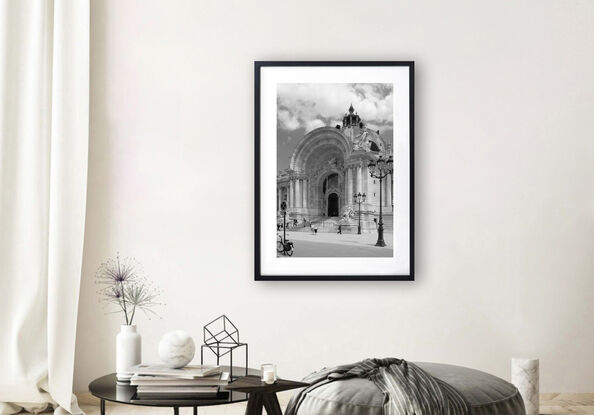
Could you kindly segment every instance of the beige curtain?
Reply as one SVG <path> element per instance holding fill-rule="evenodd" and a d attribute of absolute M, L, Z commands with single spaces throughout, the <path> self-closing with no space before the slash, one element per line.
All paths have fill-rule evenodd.
<path fill-rule="evenodd" d="M 52 406 L 58 412 L 80 413 L 72 392 L 76 324 L 82 257 L 86 194 L 89 82 L 89 0 L 2 0 L 0 4 L 0 305 L 0 414 L 16 413 L 22 409 L 38 412 Z"/>

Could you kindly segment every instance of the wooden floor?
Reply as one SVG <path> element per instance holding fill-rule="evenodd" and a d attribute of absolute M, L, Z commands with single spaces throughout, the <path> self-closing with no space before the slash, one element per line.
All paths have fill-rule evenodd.
<path fill-rule="evenodd" d="M 594 393 L 578 393 L 574 394 L 566 393 L 547 393 L 541 395 L 541 404 L 540 413 L 559 415 L 563 414 L 578 415 L 594 415 Z M 164 408 L 152 408 L 106 403 L 106 415 L 173 415 L 173 410 Z M 243 415 L 245 411 L 245 403 L 240 403 L 236 404 L 199 408 L 198 415 Z M 81 409 L 88 415 L 99 415 L 99 400 L 95 398 L 88 393 L 77 393 Z M 283 409 L 284 410 L 290 398 L 291 393 L 278 393 L 279 400 Z M 179 415 L 191 415 L 193 411 L 189 408 L 182 408 Z"/>
<path fill-rule="evenodd" d="M 557 415 L 564 414 L 594 415 L 594 393 L 548 393 L 540 395 L 540 414 L 553 414 Z"/>

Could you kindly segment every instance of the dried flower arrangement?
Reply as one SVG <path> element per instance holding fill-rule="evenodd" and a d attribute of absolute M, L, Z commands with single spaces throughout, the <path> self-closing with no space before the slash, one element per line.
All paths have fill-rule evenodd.
<path fill-rule="evenodd" d="M 144 274 L 142 266 L 133 258 L 128 257 L 121 259 L 118 253 L 115 259 L 111 259 L 101 264 L 96 273 L 95 278 L 95 283 L 101 286 L 98 292 L 100 296 L 100 300 L 109 304 L 115 304 L 119 308 L 112 313 L 124 313 L 125 325 L 132 325 L 137 310 L 141 310 L 149 319 L 153 316 L 159 316 L 152 308 L 163 304 L 156 301 L 160 295 L 160 290 L 152 282 L 148 280 Z"/>

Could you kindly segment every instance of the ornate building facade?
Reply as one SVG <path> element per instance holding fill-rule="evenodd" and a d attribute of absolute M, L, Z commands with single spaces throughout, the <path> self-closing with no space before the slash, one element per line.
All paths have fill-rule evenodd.
<path fill-rule="evenodd" d="M 352 224 L 358 220 L 358 206 L 354 201 L 354 195 L 366 193 L 366 200 L 361 206 L 363 230 L 375 229 L 374 219 L 379 215 L 380 197 L 380 182 L 369 175 L 368 165 L 371 160 L 376 160 L 380 154 L 387 157 L 392 153 L 391 145 L 383 140 L 379 132 L 368 129 L 351 104 L 347 114 L 343 118 L 342 125 L 318 128 L 307 133 L 297 144 L 290 159 L 289 167 L 277 175 L 277 209 L 279 213 L 282 200 L 287 203 L 287 216 L 293 220 L 316 222 L 333 222 L 337 224 Z M 392 203 L 393 186 L 391 174 L 382 183 L 382 208 L 387 229 L 391 229 Z M 327 230 L 335 230 L 331 226 Z"/>

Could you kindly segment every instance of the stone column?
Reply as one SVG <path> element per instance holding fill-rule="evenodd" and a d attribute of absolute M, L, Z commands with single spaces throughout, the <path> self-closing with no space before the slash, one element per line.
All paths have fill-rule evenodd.
<path fill-rule="evenodd" d="M 308 179 L 303 179 L 303 202 L 302 206 L 305 208 L 307 208 L 308 190 Z"/>
<path fill-rule="evenodd" d="M 391 207 L 392 205 L 392 176 L 393 175 L 389 174 L 386 177 L 386 206 Z"/>
<path fill-rule="evenodd" d="M 343 198 L 343 206 L 346 206 L 348 203 L 348 199 L 347 201 L 348 195 L 348 190 L 347 192 L 348 186 L 347 188 L 348 176 L 348 171 L 345 169 L 343 177 L 342 186 L 343 186 L 342 190 L 344 191 L 342 192 Z"/>
<path fill-rule="evenodd" d="M 293 179 L 290 180 L 289 193 L 289 207 L 294 207 L 294 183 Z"/>
<path fill-rule="evenodd" d="M 347 167 L 347 177 L 348 175 L 347 182 L 347 194 L 348 204 L 352 204 L 353 200 L 353 172 L 351 167 Z"/>
<path fill-rule="evenodd" d="M 350 174 L 351 178 L 350 183 L 350 199 L 351 205 L 353 202 L 353 197 L 356 193 L 356 169 L 353 165 L 350 170 Z"/>
<path fill-rule="evenodd" d="M 352 202 L 353 201 L 349 198 L 352 198 L 351 193 L 349 186 L 350 174 L 350 168 L 347 168 L 345 172 L 345 182 L 344 186 L 345 190 L 345 203 L 349 206 Z"/>
<path fill-rule="evenodd" d="M 357 186 L 354 194 L 363 193 L 362 188 L 362 169 L 361 164 L 358 164 L 356 167 L 356 183 Z"/>
<path fill-rule="evenodd" d="M 368 168 L 367 164 L 364 164 L 363 167 L 363 193 L 364 193 L 368 196 L 369 196 L 368 185 L 369 179 L 369 175 Z"/>
<path fill-rule="evenodd" d="M 349 203 L 352 204 L 353 202 L 353 197 L 355 190 L 355 168 L 351 166 L 349 169 Z"/>

